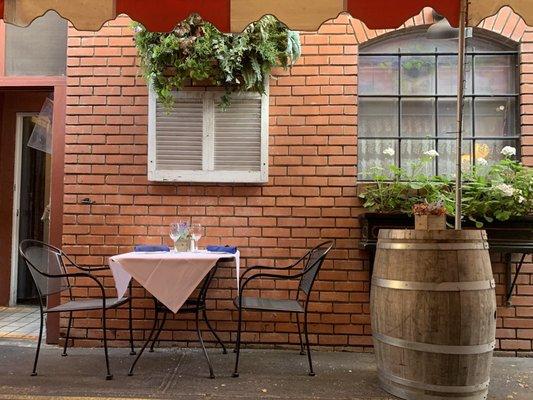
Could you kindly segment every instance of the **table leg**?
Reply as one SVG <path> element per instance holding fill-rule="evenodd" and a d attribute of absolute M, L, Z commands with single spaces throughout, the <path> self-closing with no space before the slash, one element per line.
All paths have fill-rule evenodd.
<path fill-rule="evenodd" d="M 196 328 L 200 343 L 202 347 L 205 356 L 207 360 L 210 372 L 210 377 L 214 378 L 213 369 L 203 342 L 203 340 L 199 326 L 199 312 L 203 310 L 206 322 L 218 341 L 222 346 L 225 352 L 225 347 L 214 330 L 211 327 L 205 316 L 207 294 L 214 276 L 219 265 L 218 261 L 206 277 L 201 288 L 195 312 L 196 314 Z M 156 298 L 152 296 L 154 303 L 154 321 L 153 326 L 148 338 L 140 350 L 129 370 L 128 376 L 132 376 L 135 367 L 138 361 L 150 342 L 152 342 L 158 337 L 153 335 L 156 333 L 159 320 L 159 314 L 157 311 L 158 302 Z"/>
<path fill-rule="evenodd" d="M 133 328 L 133 307 L 132 303 L 133 301 L 132 280 L 130 280 L 129 287 L 129 296 L 128 309 L 129 313 L 128 322 L 129 332 L 130 338 L 129 336 L 130 346 L 130 355 L 136 355 L 136 352 L 134 347 Z"/>
<path fill-rule="evenodd" d="M 158 304 L 157 300 L 154 296 L 153 298 L 154 304 L 154 321 L 153 326 L 148 338 L 140 350 L 135 359 L 129 370 L 128 375 L 128 376 L 132 376 L 133 374 L 134 369 L 138 361 L 146 348 L 151 341 L 154 334 L 155 333 L 158 322 L 158 318 L 157 305 Z"/>

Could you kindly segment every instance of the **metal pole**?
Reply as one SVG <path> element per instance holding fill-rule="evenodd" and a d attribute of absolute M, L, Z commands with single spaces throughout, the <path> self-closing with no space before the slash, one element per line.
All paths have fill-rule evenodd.
<path fill-rule="evenodd" d="M 463 118 L 465 67 L 466 33 L 466 22 L 468 11 L 468 0 L 461 0 L 460 9 L 458 52 L 457 85 L 458 83 L 457 98 L 457 126 L 456 149 L 456 184 L 455 201 L 456 205 L 455 218 L 455 230 L 461 230 L 462 203 L 462 152 Z"/>

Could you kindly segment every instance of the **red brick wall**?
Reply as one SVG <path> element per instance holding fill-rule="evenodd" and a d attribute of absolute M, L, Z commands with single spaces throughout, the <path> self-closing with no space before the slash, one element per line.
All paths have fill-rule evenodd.
<path fill-rule="evenodd" d="M 319 277 L 311 305 L 311 342 L 323 346 L 366 347 L 371 345 L 369 318 L 369 279 L 367 255 L 357 249 L 359 231 L 357 217 L 363 211 L 356 194 L 357 68 L 357 44 L 382 32 L 369 31 L 346 17 L 324 25 L 317 34 L 302 34 L 303 58 L 288 72 L 279 71 L 270 88 L 270 179 L 268 185 L 208 185 L 160 184 L 147 182 L 147 89 L 140 77 L 128 18 L 121 17 L 94 34 L 69 29 L 64 237 L 65 250 L 76 255 L 78 262 L 91 265 L 104 265 L 110 255 L 130 251 L 134 243 L 167 243 L 168 224 L 178 218 L 189 218 L 206 226 L 206 236 L 201 243 L 230 243 L 240 246 L 243 266 L 259 263 L 285 264 L 321 240 L 333 238 L 337 242 Z M 515 307 L 499 309 L 501 348 L 530 351 L 533 334 L 533 268 L 529 264 L 520 280 Z M 296 327 L 285 315 L 273 313 L 246 313 L 246 341 L 274 344 L 298 343 Z M 231 299 L 236 295 L 233 268 L 229 266 L 221 270 L 212 295 L 210 316 L 224 340 L 234 339 L 236 314 Z M 77 345 L 97 345 L 100 336 L 98 314 L 90 313 L 75 320 L 73 332 Z M 135 334 L 140 340 L 150 324 L 150 304 L 143 289 L 135 287 Z M 170 323 L 162 338 L 182 341 L 195 340 L 190 319 L 180 315 Z M 109 323 L 114 344 L 121 345 L 127 336 L 126 310 L 118 310 Z M 287 296 L 290 288 L 285 283 L 264 281 L 255 290 L 268 295 Z M 523 152 L 528 162 L 533 163 L 532 136 L 525 136 Z M 528 55 L 523 55 L 523 90 L 528 91 Z M 82 287 L 77 293 L 83 296 L 96 294 L 94 288 Z M 525 114 L 533 110 L 524 103 L 524 123 L 532 123 Z M 79 204 L 87 196 L 96 202 L 93 206 Z M 107 273 L 104 279 L 112 294 L 112 277 Z M 496 267 L 498 282 L 504 282 L 499 263 Z M 412 24 L 428 22 L 420 15 Z M 499 284 L 498 292 L 501 297 L 504 288 Z M 524 133 L 533 133 L 526 125 Z"/>

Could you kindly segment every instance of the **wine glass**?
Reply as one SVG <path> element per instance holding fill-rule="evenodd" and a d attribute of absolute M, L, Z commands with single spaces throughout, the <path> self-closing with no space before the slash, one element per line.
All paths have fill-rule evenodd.
<path fill-rule="evenodd" d="M 178 223 L 173 223 L 171 224 L 170 225 L 170 230 L 169 235 L 172 240 L 174 246 L 180 235 L 180 224 Z"/>
<path fill-rule="evenodd" d="M 191 236 L 193 240 L 193 251 L 198 251 L 198 243 L 199 239 L 203 236 L 203 228 L 201 224 L 192 224 L 190 230 Z"/>

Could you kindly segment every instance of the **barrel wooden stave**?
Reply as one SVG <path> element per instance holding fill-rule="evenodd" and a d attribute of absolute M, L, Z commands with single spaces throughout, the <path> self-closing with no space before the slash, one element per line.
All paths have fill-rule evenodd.
<path fill-rule="evenodd" d="M 378 246 L 375 261 L 371 298 L 372 328 L 380 380 L 385 390 L 405 399 L 419 399 L 452 398 L 477 399 L 486 397 L 495 332 L 495 316 L 496 306 L 492 271 L 484 231 L 436 231 L 380 230 Z M 410 287 L 427 286 L 436 290 L 407 290 L 381 286 L 406 285 Z M 459 283 L 454 291 L 447 291 L 438 286 L 444 282 Z M 476 281 L 485 289 L 471 290 L 461 290 L 470 286 Z M 474 352 L 474 354 L 446 354 L 449 353 Z"/>

